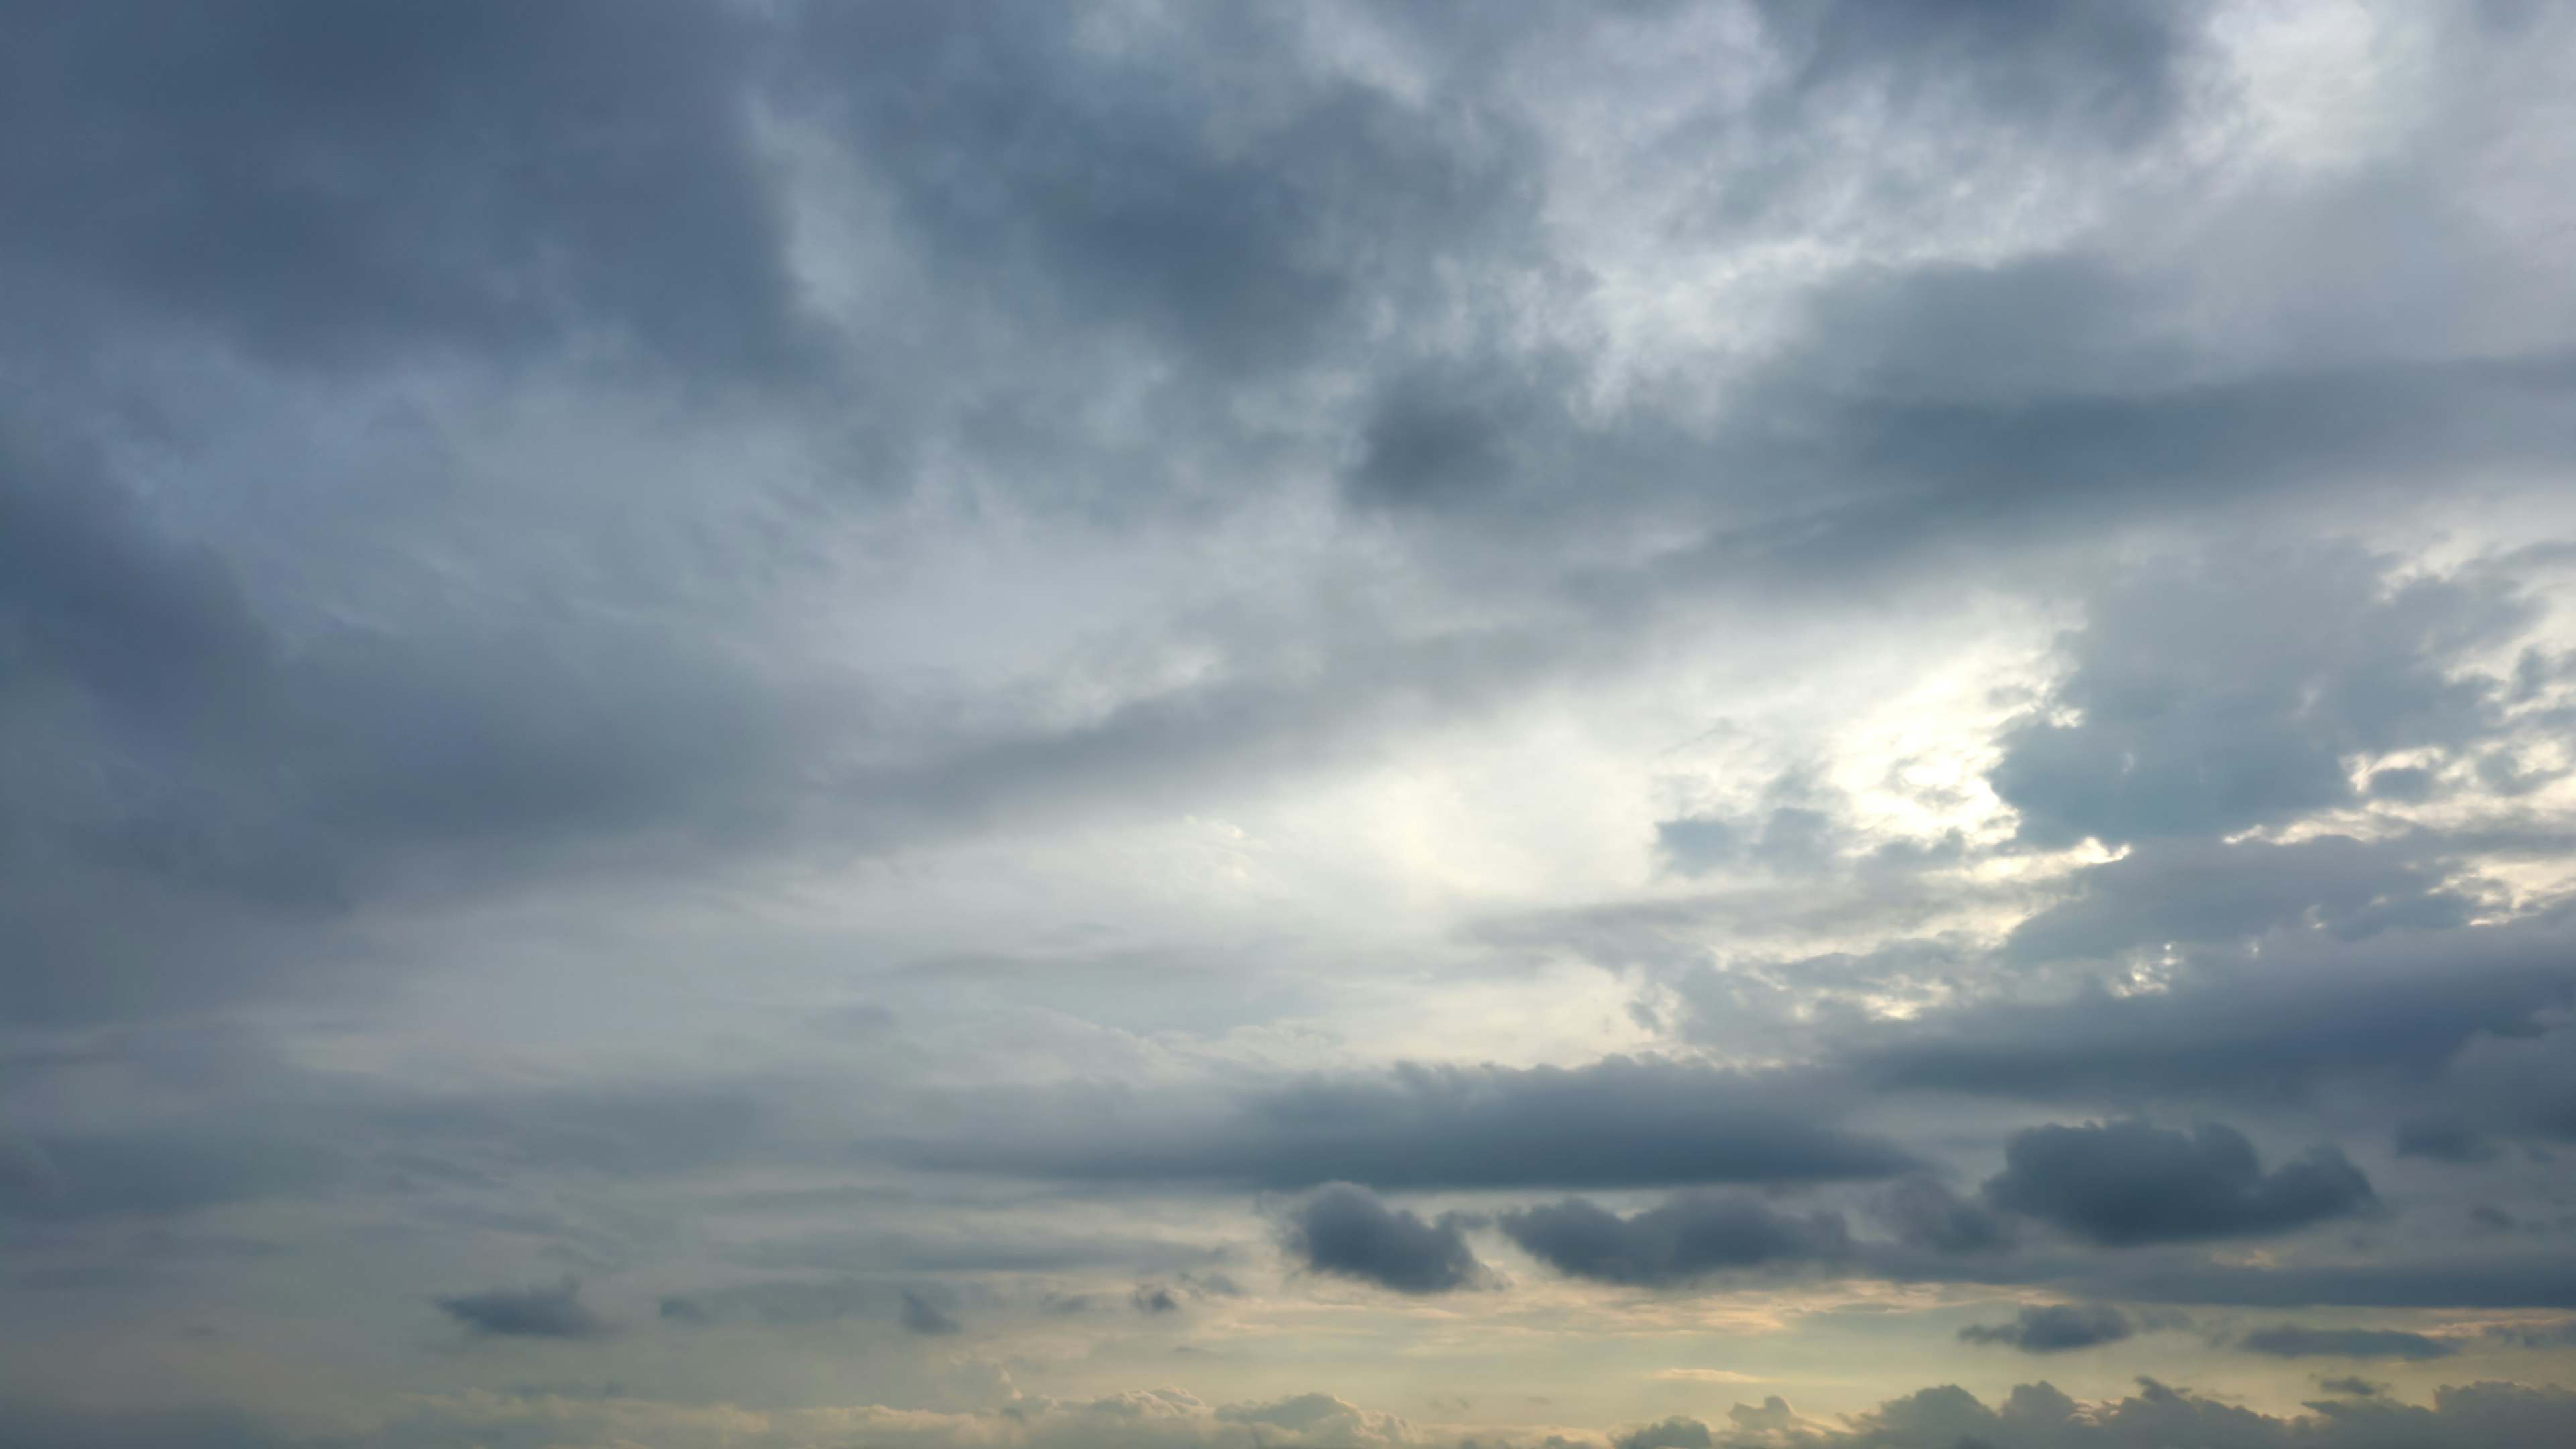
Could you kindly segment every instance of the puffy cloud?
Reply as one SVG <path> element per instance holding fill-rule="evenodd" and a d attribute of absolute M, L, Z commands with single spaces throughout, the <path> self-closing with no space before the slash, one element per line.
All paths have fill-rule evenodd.
<path fill-rule="evenodd" d="M 2252 1145 L 2241 1133 L 2222 1124 L 2204 1123 L 2188 1135 L 2136 1121 L 2079 1126 L 2041 1126 L 2016 1133 L 2007 1144 L 2007 1168 L 1986 1184 L 1985 1195 L 1995 1205 L 2033 1217 L 2092 1241 L 2114 1246 L 2279 1233 L 2366 1208 L 2375 1202 L 2368 1180 L 2337 1151 L 2326 1147 L 2265 1173 Z"/>
<path fill-rule="evenodd" d="M 1472 1286 L 1484 1279 L 1484 1270 L 1463 1236 L 1469 1220 L 1454 1212 L 1428 1222 L 1410 1209 L 1389 1207 L 1363 1186 L 1330 1183 L 1287 1209 L 1280 1219 L 1287 1251 L 1304 1267 L 1320 1272 L 1356 1278 L 1408 1294 L 1436 1293 Z"/>
<path fill-rule="evenodd" d="M 1689 1282 L 1719 1271 L 1838 1263 L 1850 1255 L 1854 1244 L 1841 1215 L 1821 1210 L 1802 1215 L 1779 1211 L 1753 1198 L 1716 1194 L 1690 1194 L 1624 1217 L 1581 1198 L 1499 1214 L 1496 1225 L 1519 1246 L 1567 1275 L 1607 1282 L 1661 1286 Z"/>
<path fill-rule="evenodd" d="M 2128 1339 L 2138 1330 L 2136 1324 L 2115 1306 L 2103 1304 L 2057 1304 L 2023 1308 L 2012 1323 L 1990 1326 L 1972 1325 L 1959 1331 L 1962 1341 L 1980 1344 L 2001 1344 L 2038 1354 L 2062 1352 Z"/>
<path fill-rule="evenodd" d="M 579 1282 L 568 1278 L 555 1287 L 520 1290 L 500 1290 L 443 1298 L 436 1304 L 442 1311 L 477 1334 L 494 1336 L 569 1339 L 597 1337 L 608 1332 L 608 1326 L 579 1299 Z"/>
<path fill-rule="evenodd" d="M 1644 1425 L 1612 1436 L 1612 1449 L 1708 1449 L 1713 1441 L 1708 1425 L 1699 1420 L 1683 1416 L 1675 1416 L 1659 1422 Z"/>

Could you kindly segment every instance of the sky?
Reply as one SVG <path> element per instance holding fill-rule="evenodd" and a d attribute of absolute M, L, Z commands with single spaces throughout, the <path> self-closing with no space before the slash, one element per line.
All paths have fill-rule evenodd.
<path fill-rule="evenodd" d="M 2576 7 L 2544 0 L 969 0 L 6 0 L 0 23 L 0 1447 L 268 1449 L 2509 1449 L 2576 1442 L 2576 181 Z"/>

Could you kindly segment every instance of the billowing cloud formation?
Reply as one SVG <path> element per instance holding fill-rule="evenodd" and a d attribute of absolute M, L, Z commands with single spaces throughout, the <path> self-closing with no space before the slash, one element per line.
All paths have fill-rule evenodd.
<path fill-rule="evenodd" d="M 2060 1304 L 2023 1308 L 2013 1322 L 1992 1326 L 1974 1325 L 1961 1329 L 1959 1337 L 1969 1343 L 2008 1345 L 2029 1353 L 2051 1353 L 2069 1351 L 2127 1339 L 2136 1333 L 2136 1324 L 2118 1308 L 2105 1304 Z"/>
<path fill-rule="evenodd" d="M 1287 1209 L 1280 1219 L 1288 1252 L 1303 1266 L 1319 1272 L 1360 1279 L 1408 1294 L 1434 1293 L 1475 1285 L 1484 1272 L 1462 1234 L 1467 1221 L 1453 1213 L 1428 1222 L 1410 1209 L 1389 1207 L 1364 1187 L 1351 1184 L 1329 1184 Z"/>
<path fill-rule="evenodd" d="M 546 1338 L 587 1338 L 606 1333 L 606 1324 L 579 1300 L 579 1284 L 571 1278 L 552 1288 L 493 1291 L 439 1299 L 439 1309 L 477 1333 L 499 1336 Z"/>
<path fill-rule="evenodd" d="M 2016 1132 L 2007 1145 L 2007 1169 L 1985 1185 L 1990 1202 L 2103 1244 L 2120 1245 L 2273 1234 L 2362 1209 L 2374 1201 L 2368 1180 L 2338 1152 L 2328 1147 L 2266 1173 L 2244 1134 L 2221 1124 L 2203 1123 L 2188 1135 L 2138 1122 L 2042 1127 Z"/>
<path fill-rule="evenodd" d="M 1842 1216 L 1825 1210 L 1802 1214 L 1779 1211 L 1754 1198 L 1717 1194 L 1689 1194 L 1624 1217 L 1581 1198 L 1507 1212 L 1497 1218 L 1498 1227 L 1520 1247 L 1567 1275 L 1607 1282 L 1661 1286 L 1688 1282 L 1722 1270 L 1834 1263 L 1851 1253 L 1852 1240 Z"/>
<path fill-rule="evenodd" d="M 258 1441 L 277 1402 L 315 1442 L 1376 1446 L 1539 1443 L 2324 1446 L 2566 1439 L 2558 1396 L 2487 1386 L 2268 1417 L 2166 1389 L 2084 1406 L 2036 1386 L 2000 1406 L 1853 1378 L 1917 1353 L 1970 1373 L 2168 1321 L 2156 1364 L 2285 1407 L 2339 1354 L 2449 1347 L 2459 1380 L 2552 1377 L 2576 1295 L 2564 1143 L 2576 1139 L 2575 291 L 2567 251 L 2576 16 L 2548 4 L 2285 5 L 2263 0 L 1670 0 L 1623 5 L 1252 4 L 269 0 L 200 8 L 26 0 L 0 19 L 0 1067 L 0 1395 L 134 1405 L 130 1422 L 34 1410 L 0 1439 Z M 1783 1393 L 1718 1419 L 1675 1377 L 1718 1314 L 1776 1325 L 1725 1371 Z M 1432 1428 L 1312 1392 L 1401 1358 Z M 449 1296 L 460 1282 L 550 1283 L 564 1273 L 662 1312 L 608 1332 L 575 1287 Z M 1956 1336 L 1963 1301 L 2059 1303 Z M 1225 1385 L 1231 1408 L 1131 1384 Z M 1839 1375 L 1831 1419 L 1787 1401 Z"/>

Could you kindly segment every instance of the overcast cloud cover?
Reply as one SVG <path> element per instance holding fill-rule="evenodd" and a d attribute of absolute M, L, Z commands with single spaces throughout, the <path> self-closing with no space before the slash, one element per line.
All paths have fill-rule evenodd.
<path fill-rule="evenodd" d="M 2549 0 L 1778 0 L 879 3 L 851 0 L 7 0 L 0 30 L 0 1446 L 742 1446 L 1765 1449 L 2533 1446 L 2576 1442 L 2576 274 L 2576 8 Z"/>

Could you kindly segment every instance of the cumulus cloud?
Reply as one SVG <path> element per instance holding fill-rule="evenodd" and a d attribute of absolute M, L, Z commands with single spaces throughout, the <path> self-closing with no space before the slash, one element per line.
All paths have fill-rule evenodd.
<path fill-rule="evenodd" d="M 1319 1272 L 1360 1279 L 1407 1294 L 1437 1293 L 1477 1285 L 1486 1274 L 1463 1235 L 1470 1220 L 1455 1212 L 1427 1222 L 1413 1210 L 1388 1206 L 1366 1188 L 1352 1184 L 1329 1184 L 1288 1208 L 1280 1219 L 1285 1246 L 1300 1266 Z"/>
<path fill-rule="evenodd" d="M 380 1441 L 1370 1446 L 1459 1439 L 1312 1393 L 1268 1299 L 1203 1312 L 1270 1193 L 1289 1265 L 1419 1296 L 1493 1282 L 1474 1251 L 1489 1226 L 1556 1274 L 1653 1290 L 1857 1275 L 2070 1301 L 1968 1335 L 2037 1353 L 2200 1302 L 2278 1314 L 2576 1308 L 2547 1145 L 2576 1136 L 2566 475 L 2576 455 L 2576 294 L 2562 260 L 2574 27 L 2550 5 L 2299 8 L 2221 0 L 1682 0 L 1631 6 L 617 3 L 168 7 L 25 0 L 0 62 L 0 940 L 0 1219 L 21 1293 L 0 1311 L 14 1388 L 142 1354 L 191 1385 L 294 1358 L 327 1316 L 355 1384 L 402 1382 L 410 1321 L 460 1263 L 542 1261 L 652 1285 L 666 1331 L 610 1335 L 585 1360 L 687 1344 L 695 1409 L 497 1378 L 435 1410 L 376 1407 Z M 2566 1439 L 2560 1397 L 2482 1384 L 2419 1408 L 2369 1396 L 2284 1419 L 2161 1388 L 2089 1406 L 2035 1385 L 1996 1407 L 1936 1388 L 1836 1426 L 1769 1403 L 1615 1432 L 1701 1446 L 2493 1443 Z M 1257 1401 L 1218 1409 L 1169 1392 L 993 1406 L 1001 1379 L 892 1383 L 959 1348 L 960 1314 L 998 1362 L 1100 1331 L 1267 1333 Z M 601 1336 L 571 1283 L 434 1299 L 475 1335 Z M 30 1415 L 30 1442 L 261 1442 L 268 1429 L 229 1415 Z M 898 1345 L 829 1364 L 850 1394 L 919 1397 L 814 1417 L 720 1403 L 728 1384 L 810 1383 L 820 1338 Z M 2228 1342 L 2233 1372 L 2306 1373 L 2266 1359 L 2405 1331 L 2283 1326 Z M 1329 1306 L 1363 1339 L 1430 1307 L 1365 1295 Z M 2362 1169 L 2312 1136 L 2394 1148 L 2387 1220 Z M 1851 1317 L 1812 1314 L 1798 1352 L 1848 1356 Z M 1405 1202 L 1506 1191 L 1518 1207 L 1485 1219 Z M 1531 1317 L 1634 1300 L 1540 1286 Z M 190 1044 L 228 1030 L 265 1041 L 266 1064 Z M 2460 1331 L 2460 1358 L 2525 1345 Z"/>
<path fill-rule="evenodd" d="M 2058 1304 L 2023 1308 L 2013 1322 L 1993 1326 L 1971 1325 L 1960 1330 L 1961 1341 L 1978 1344 L 2000 1344 L 2039 1354 L 2063 1352 L 2124 1340 L 2134 1335 L 2138 1326 L 2116 1306 L 2101 1304 Z"/>
<path fill-rule="evenodd" d="M 579 1299 L 579 1282 L 568 1278 L 555 1287 L 519 1290 L 500 1290 L 443 1298 L 436 1303 L 440 1310 L 479 1335 L 567 1339 L 599 1337 L 607 1332 L 607 1325 Z"/>
<path fill-rule="evenodd" d="M 1720 1271 L 1839 1263 L 1853 1251 L 1846 1221 L 1837 1213 L 1820 1210 L 1804 1214 L 1779 1211 L 1752 1197 L 1691 1193 L 1624 1217 L 1581 1198 L 1499 1214 L 1496 1225 L 1516 1244 L 1564 1274 L 1606 1282 L 1658 1286 L 1686 1283 Z"/>
<path fill-rule="evenodd" d="M 2006 1146 L 2007 1168 L 1984 1187 L 1988 1201 L 2096 1242 L 2116 1246 L 2280 1233 L 2366 1208 L 2375 1202 L 2368 1180 L 2337 1151 L 2327 1147 L 2265 1173 L 2250 1140 L 2224 1124 L 2204 1123 L 2187 1134 L 2135 1121 L 2077 1126 L 2042 1126 L 2015 1133 Z"/>

